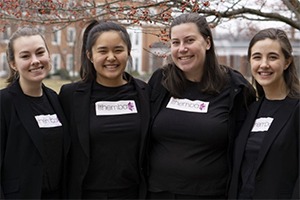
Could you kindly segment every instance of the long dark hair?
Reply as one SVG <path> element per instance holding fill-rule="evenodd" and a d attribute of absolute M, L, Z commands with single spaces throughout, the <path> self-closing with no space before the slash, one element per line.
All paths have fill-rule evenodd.
<path fill-rule="evenodd" d="M 219 65 L 215 51 L 215 47 L 211 30 L 205 18 L 196 13 L 191 13 L 187 14 L 182 14 L 174 19 L 170 27 L 169 32 L 169 37 L 171 37 L 172 29 L 175 26 L 186 23 L 194 23 L 198 28 L 199 33 L 206 39 L 210 38 L 211 45 L 210 49 L 206 51 L 206 56 L 204 66 L 204 70 L 201 82 L 201 91 L 213 94 L 218 94 L 225 85 L 226 85 L 227 77 L 225 74 L 225 67 Z M 162 84 L 172 95 L 176 97 L 180 97 L 182 93 L 185 89 L 187 80 L 183 72 L 172 62 L 164 67 L 164 71 L 165 77 Z"/>
<path fill-rule="evenodd" d="M 131 40 L 130 42 L 130 37 L 125 27 L 122 26 L 114 22 L 110 21 L 102 21 L 92 20 L 88 25 L 85 30 L 83 36 L 83 41 L 81 51 L 81 62 L 80 75 L 82 80 L 86 82 L 88 81 L 92 81 L 96 79 L 96 71 L 94 67 L 92 62 L 88 59 L 87 54 L 88 51 L 92 56 L 92 48 L 98 38 L 101 34 L 102 33 L 108 31 L 118 31 L 122 39 L 127 46 L 129 59 L 129 62 L 131 65 L 132 61 L 131 54 L 130 54 L 132 47 Z"/>
<path fill-rule="evenodd" d="M 299 98 L 300 96 L 300 86 L 299 79 L 297 73 L 297 71 L 292 53 L 293 50 L 290 42 L 286 34 L 283 30 L 275 28 L 267 28 L 269 29 L 264 29 L 255 34 L 253 38 L 251 40 L 249 44 L 248 51 L 248 61 L 250 61 L 251 54 L 251 50 L 254 44 L 259 41 L 266 39 L 270 39 L 273 40 L 278 41 L 281 47 L 281 49 L 285 57 L 285 59 L 291 59 L 291 63 L 286 70 L 285 69 L 283 74 L 286 85 L 290 91 L 289 92 L 288 96 L 292 98 Z M 253 76 L 252 77 L 252 81 L 256 88 L 257 92 L 257 94 L 259 98 L 265 95 L 264 91 L 261 85 L 255 80 Z"/>

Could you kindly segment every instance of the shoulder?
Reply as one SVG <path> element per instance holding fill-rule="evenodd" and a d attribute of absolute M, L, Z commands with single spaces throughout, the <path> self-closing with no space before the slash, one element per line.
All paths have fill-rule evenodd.
<path fill-rule="evenodd" d="M 134 83 L 139 87 L 142 88 L 147 88 L 148 86 L 148 84 L 144 81 L 140 79 L 136 78 L 133 78 Z"/>
<path fill-rule="evenodd" d="M 45 92 L 50 95 L 57 95 L 56 91 L 55 91 L 51 88 L 43 84 L 42 87 Z"/>
<path fill-rule="evenodd" d="M 164 68 L 160 68 L 156 70 L 155 70 L 151 76 L 148 82 L 148 84 L 149 84 L 151 88 L 156 88 L 162 86 L 161 83 L 163 79 L 164 75 L 165 77 L 165 72 Z"/>
<path fill-rule="evenodd" d="M 239 85 L 249 86 L 250 82 L 238 71 L 235 69 L 225 66 L 224 66 L 226 69 L 229 75 L 231 80 L 234 84 Z"/>
<path fill-rule="evenodd" d="M 71 83 L 69 83 L 62 85 L 61 89 L 60 90 L 59 94 L 64 93 L 71 93 L 81 88 L 83 88 L 83 90 L 84 90 L 90 86 L 91 86 L 91 82 L 84 82 L 80 80 L 80 81 L 75 82 Z"/>
<path fill-rule="evenodd" d="M 15 82 L 5 88 L 1 89 L 0 92 L 1 97 L 1 101 L 5 99 L 3 98 L 9 98 L 13 93 L 17 94 L 21 94 L 22 92 L 20 87 L 18 81 L 15 81 Z"/>
<path fill-rule="evenodd" d="M 11 101 L 12 96 L 10 94 L 10 88 L 3 88 L 5 89 L 1 89 L 0 92 L 0 98 L 1 104 L 5 104 L 3 105 L 8 104 L 5 102 Z"/>
<path fill-rule="evenodd" d="M 148 87 L 148 84 L 144 81 L 138 78 L 134 77 L 130 74 L 126 72 L 125 71 L 125 76 L 127 80 L 132 81 L 133 84 L 138 87 L 142 89 L 144 89 Z"/>

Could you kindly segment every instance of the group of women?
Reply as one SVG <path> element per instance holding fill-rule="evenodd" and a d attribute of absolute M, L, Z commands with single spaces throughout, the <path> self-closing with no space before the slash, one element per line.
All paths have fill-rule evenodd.
<path fill-rule="evenodd" d="M 248 50 L 248 59 L 253 79 L 253 85 L 236 70 L 218 63 L 212 33 L 205 18 L 195 13 L 180 15 L 174 19 L 169 30 L 171 62 L 155 71 L 147 83 L 132 76 L 125 71 L 126 66 L 131 64 L 131 41 L 128 33 L 122 25 L 109 21 L 92 21 L 85 29 L 81 54 L 80 81 L 62 86 L 58 95 L 42 83 L 51 69 L 50 53 L 44 38 L 37 29 L 28 27 L 21 28 L 12 35 L 7 47 L 7 58 L 11 70 L 7 88 L 1 90 L 1 164 L 1 198 L 8 199 L 185 199 L 299 199 L 299 156 L 299 114 L 300 85 L 291 45 L 285 32 L 279 29 L 272 28 L 261 30 L 251 39 Z"/>

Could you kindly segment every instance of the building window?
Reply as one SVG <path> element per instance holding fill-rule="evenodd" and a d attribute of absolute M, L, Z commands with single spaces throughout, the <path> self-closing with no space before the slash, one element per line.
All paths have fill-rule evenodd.
<path fill-rule="evenodd" d="M 135 45 L 139 45 L 139 34 L 137 32 L 135 35 Z"/>
<path fill-rule="evenodd" d="M 54 29 L 53 32 L 53 37 L 52 44 L 55 45 L 60 45 L 61 43 L 61 31 L 56 29 Z"/>
<path fill-rule="evenodd" d="M 73 62 L 74 64 L 73 55 L 72 54 L 68 54 L 67 57 L 67 67 L 66 68 L 69 72 L 73 70 L 73 65 L 74 67 Z"/>
<path fill-rule="evenodd" d="M 37 28 L 38 28 L 40 32 L 43 36 L 45 38 L 46 29 L 45 26 L 37 26 Z"/>
<path fill-rule="evenodd" d="M 76 36 L 76 31 L 74 27 L 69 27 L 67 30 L 67 41 L 69 46 L 73 46 L 74 44 L 74 43 Z"/>
<path fill-rule="evenodd" d="M 6 53 L 1 53 L 0 56 L 0 77 L 4 77 L 7 76 L 9 69 L 9 68 L 6 58 Z"/>
<path fill-rule="evenodd" d="M 11 33 L 11 29 L 12 28 L 8 27 L 2 32 L 0 32 L 0 39 L 6 43 L 7 43 L 10 37 Z"/>
<path fill-rule="evenodd" d="M 135 58 L 134 66 L 132 70 L 135 71 L 137 71 L 139 63 L 139 58 Z"/>
<path fill-rule="evenodd" d="M 60 54 L 52 54 L 51 58 L 52 60 L 52 66 L 51 73 L 54 73 L 58 71 L 61 67 L 60 68 L 61 59 Z"/>

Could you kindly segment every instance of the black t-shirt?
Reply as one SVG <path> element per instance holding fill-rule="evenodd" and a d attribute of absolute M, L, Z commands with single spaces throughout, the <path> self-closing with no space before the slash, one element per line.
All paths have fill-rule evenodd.
<path fill-rule="evenodd" d="M 199 92 L 198 84 L 190 82 L 188 88 L 185 92 L 182 99 L 166 98 L 162 107 L 155 119 L 153 124 L 151 141 L 152 147 L 150 165 L 149 190 L 153 192 L 166 191 L 174 193 L 192 195 L 221 195 L 225 194 L 226 184 L 228 176 L 227 148 L 228 144 L 228 130 L 229 98 L 230 89 L 227 86 L 219 95 L 215 96 Z"/>
<path fill-rule="evenodd" d="M 244 198 L 251 199 L 254 191 L 255 185 L 255 177 L 257 172 L 256 165 L 257 158 L 262 145 L 266 134 L 272 134 L 268 130 L 272 124 L 274 115 L 286 101 L 286 99 L 282 100 L 272 100 L 264 99 L 257 115 L 256 120 L 250 133 L 248 139 L 245 149 L 245 151 L 241 171 L 241 188 L 239 192 L 239 198 Z"/>
<path fill-rule="evenodd" d="M 62 167 L 63 157 L 63 127 L 49 101 L 46 95 L 44 94 L 40 97 L 33 97 L 27 96 L 39 127 L 42 134 L 44 147 L 46 158 L 43 158 L 43 182 L 42 191 L 48 193 L 52 191 L 55 191 L 61 188 Z"/>
<path fill-rule="evenodd" d="M 138 111 L 140 106 L 138 100 L 137 92 L 132 82 L 130 82 L 122 86 L 116 87 L 107 87 L 94 83 L 90 103 L 90 161 L 88 171 L 84 179 L 83 188 L 87 194 L 90 191 L 104 191 L 118 189 L 123 189 L 136 186 L 139 182 L 138 157 L 139 152 L 140 130 L 140 115 Z"/>

